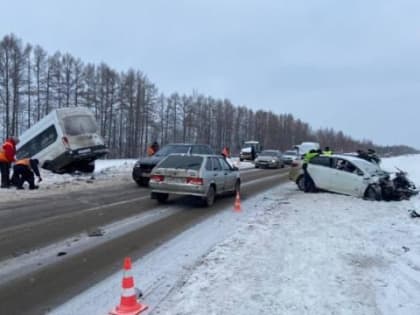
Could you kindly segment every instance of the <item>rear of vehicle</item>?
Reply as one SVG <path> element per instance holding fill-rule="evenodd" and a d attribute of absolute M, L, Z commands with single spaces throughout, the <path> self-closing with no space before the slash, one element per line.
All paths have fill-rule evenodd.
<path fill-rule="evenodd" d="M 261 146 L 259 142 L 257 141 L 245 141 L 239 155 L 240 161 L 247 160 L 253 161 L 256 157 L 256 156 L 261 150 Z"/>
<path fill-rule="evenodd" d="M 289 179 L 297 184 L 299 189 L 303 191 L 304 190 L 303 179 L 303 171 L 302 167 L 303 163 L 303 160 L 297 159 L 291 163 L 291 166 L 289 172 Z"/>
<path fill-rule="evenodd" d="M 103 138 L 97 133 L 97 126 L 93 114 L 88 109 L 80 107 L 81 108 L 64 108 L 55 110 L 46 116 L 21 135 L 17 153 L 18 158 L 29 157 L 38 159 L 42 167 L 57 173 L 62 173 L 78 171 L 85 172 L 93 172 L 94 168 L 94 160 L 103 156 L 108 153 Z"/>
<path fill-rule="evenodd" d="M 132 175 L 133 180 L 140 186 L 147 186 L 149 182 L 150 175 L 153 169 L 160 161 L 166 157 L 171 154 L 214 154 L 213 149 L 209 145 L 201 144 L 189 144 L 182 143 L 178 144 L 169 144 L 165 146 L 161 149 L 153 156 L 143 158 L 138 160 L 135 164 L 133 168 Z"/>
<path fill-rule="evenodd" d="M 68 111 L 58 111 L 58 115 L 59 121 L 62 126 L 63 134 L 62 141 L 65 148 L 65 152 L 58 156 L 53 163 L 56 168 L 68 171 L 79 170 L 79 171 L 92 172 L 94 169 L 94 161 L 108 153 L 108 150 L 105 145 L 103 138 L 99 135 L 97 125 L 93 115 L 89 110 L 82 108 L 78 109 L 72 109 Z"/>
<path fill-rule="evenodd" d="M 238 170 L 231 167 L 222 156 L 210 155 L 172 154 L 164 159 L 152 170 L 149 185 L 151 189 L 151 198 L 163 202 L 167 200 L 170 194 L 177 195 L 184 195 L 200 197 L 208 207 L 214 203 L 215 196 L 221 194 L 229 192 L 233 194 L 240 190 L 240 178 Z"/>

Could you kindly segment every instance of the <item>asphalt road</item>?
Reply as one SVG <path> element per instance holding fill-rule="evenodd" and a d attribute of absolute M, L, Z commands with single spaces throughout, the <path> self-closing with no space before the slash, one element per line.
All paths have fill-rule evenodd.
<path fill-rule="evenodd" d="M 191 226 L 232 205 L 232 197 L 219 198 L 212 208 L 205 208 L 190 198 L 171 198 L 165 207 L 157 205 L 156 201 L 149 198 L 150 193 L 147 188 L 138 188 L 133 182 L 118 187 L 94 188 L 87 190 L 37 198 L 0 205 L 0 314 L 43 314 L 111 274 L 120 270 L 122 257 L 129 256 L 136 260 Z M 243 200 L 287 180 L 287 168 L 278 170 L 250 170 L 241 172 L 242 187 L 240 196 Z M 130 221 L 139 223 L 120 230 L 111 237 L 106 238 L 100 233 L 102 226 Z M 36 263 L 25 260 L 26 255 L 41 257 Z M 81 235 L 92 235 L 79 242 Z"/>

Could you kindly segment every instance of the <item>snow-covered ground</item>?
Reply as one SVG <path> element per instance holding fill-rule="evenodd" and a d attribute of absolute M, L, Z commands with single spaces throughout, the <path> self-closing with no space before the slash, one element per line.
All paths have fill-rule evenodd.
<path fill-rule="evenodd" d="M 413 209 L 420 210 L 420 198 L 416 197 L 409 201 L 397 202 L 370 202 L 351 197 L 325 193 L 307 194 L 298 191 L 293 183 L 287 183 L 242 202 L 242 211 L 238 213 L 229 208 L 206 221 L 186 231 L 133 264 L 133 273 L 136 284 L 144 293 L 142 303 L 149 305 L 149 310 L 142 314 L 172 314 L 176 315 L 225 314 L 230 315 L 253 314 L 400 314 L 415 315 L 420 313 L 420 218 L 410 218 L 409 211 Z M 120 299 L 122 271 L 99 283 L 50 313 L 55 314 L 105 314 L 118 304 Z M 397 166 L 409 172 L 411 179 L 420 187 L 420 155 L 384 159 L 383 168 L 390 170 Z M 115 178 L 129 176 L 132 165 L 116 167 Z M 96 183 L 100 179 L 98 170 Z"/>

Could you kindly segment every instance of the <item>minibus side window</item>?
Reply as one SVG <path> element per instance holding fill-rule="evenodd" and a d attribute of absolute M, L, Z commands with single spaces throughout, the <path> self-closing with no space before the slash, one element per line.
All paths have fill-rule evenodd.
<path fill-rule="evenodd" d="M 58 136 L 56 129 L 54 125 L 52 125 L 26 143 L 18 150 L 17 155 L 18 158 L 27 158 L 31 157 L 35 155 L 47 147 L 51 144 L 55 142 Z"/>

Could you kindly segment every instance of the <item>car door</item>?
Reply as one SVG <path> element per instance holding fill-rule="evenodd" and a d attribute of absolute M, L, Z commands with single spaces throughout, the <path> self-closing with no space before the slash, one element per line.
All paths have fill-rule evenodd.
<path fill-rule="evenodd" d="M 225 179 L 224 178 L 224 172 L 218 158 L 216 157 L 209 157 L 212 161 L 212 167 L 211 176 L 213 177 L 213 181 L 216 185 L 216 192 L 219 193 L 224 191 L 224 183 Z"/>
<path fill-rule="evenodd" d="M 333 169 L 334 171 L 331 177 L 330 181 L 331 191 L 348 195 L 359 196 L 361 190 L 363 186 L 363 172 L 359 168 L 349 161 L 344 159 L 336 159 L 334 162 L 335 167 Z M 339 166 L 341 161 L 344 162 L 343 166 Z"/>
<path fill-rule="evenodd" d="M 219 158 L 219 161 L 221 165 L 223 170 L 224 182 L 224 186 L 223 191 L 233 191 L 234 189 L 237 178 L 237 174 L 236 173 L 227 162 L 224 158 Z"/>
<path fill-rule="evenodd" d="M 314 182 L 316 187 L 320 189 L 326 190 L 330 190 L 330 177 L 333 171 L 331 167 L 331 158 L 326 156 L 317 156 L 312 159 L 308 164 L 308 172 Z"/>

